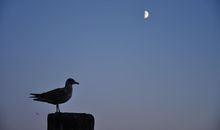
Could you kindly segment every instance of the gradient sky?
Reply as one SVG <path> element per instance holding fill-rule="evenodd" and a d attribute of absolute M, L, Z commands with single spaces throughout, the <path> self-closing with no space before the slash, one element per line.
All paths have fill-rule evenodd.
<path fill-rule="evenodd" d="M 61 111 L 90 113 L 94 115 L 96 120 L 95 130 L 218 130 L 220 119 L 220 28 L 219 2 L 215 0 L 59 0 L 0 0 L 0 89 L 0 130 L 47 130 L 47 114 L 55 111 L 55 106 L 46 103 L 34 102 L 28 98 L 30 92 L 42 92 L 64 86 L 65 79 L 72 77 L 81 84 L 74 88 L 72 100 L 60 106 Z M 144 20 L 143 15 L 146 8 L 150 13 L 149 19 Z"/>

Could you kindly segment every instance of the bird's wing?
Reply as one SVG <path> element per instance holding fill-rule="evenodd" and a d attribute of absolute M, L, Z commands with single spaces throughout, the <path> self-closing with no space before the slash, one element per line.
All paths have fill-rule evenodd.
<path fill-rule="evenodd" d="M 41 94 L 40 98 L 51 100 L 56 100 L 58 98 L 62 97 L 66 95 L 65 89 L 63 88 L 58 88 L 53 90 L 52 90 Z"/>
<path fill-rule="evenodd" d="M 46 102 L 55 104 L 61 100 L 66 98 L 65 97 L 67 94 L 66 90 L 63 88 L 59 88 L 46 92 L 39 94 L 31 93 L 32 96 L 30 97 L 34 99 L 32 100 Z"/>

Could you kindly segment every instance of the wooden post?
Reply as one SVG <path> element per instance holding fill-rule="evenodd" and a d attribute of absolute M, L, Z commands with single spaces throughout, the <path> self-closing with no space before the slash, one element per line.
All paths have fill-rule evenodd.
<path fill-rule="evenodd" d="M 84 113 L 63 113 L 55 112 L 57 113 L 52 113 L 48 114 L 48 120 L 47 118 L 48 124 L 48 130 L 94 130 L 94 119 L 93 115 Z"/>

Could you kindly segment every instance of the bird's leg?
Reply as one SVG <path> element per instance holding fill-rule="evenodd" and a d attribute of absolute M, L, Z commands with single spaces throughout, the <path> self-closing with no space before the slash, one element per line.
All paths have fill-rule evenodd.
<path fill-rule="evenodd" d="M 59 105 L 60 104 L 56 104 L 56 112 L 60 112 Z"/>
<path fill-rule="evenodd" d="M 58 112 L 60 112 L 59 105 L 58 103 Z"/>

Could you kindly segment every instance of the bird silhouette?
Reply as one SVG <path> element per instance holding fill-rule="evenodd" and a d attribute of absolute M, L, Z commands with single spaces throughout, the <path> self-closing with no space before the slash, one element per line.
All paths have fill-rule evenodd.
<path fill-rule="evenodd" d="M 60 112 L 59 105 L 60 104 L 67 102 L 72 96 L 72 85 L 76 84 L 80 84 L 74 80 L 75 79 L 70 78 L 66 80 L 65 85 L 63 88 L 59 88 L 46 92 L 44 92 L 40 94 L 34 93 L 30 93 L 30 95 L 33 95 L 29 98 L 33 98 L 34 101 L 46 102 L 52 104 L 56 105 L 56 112 Z"/>

